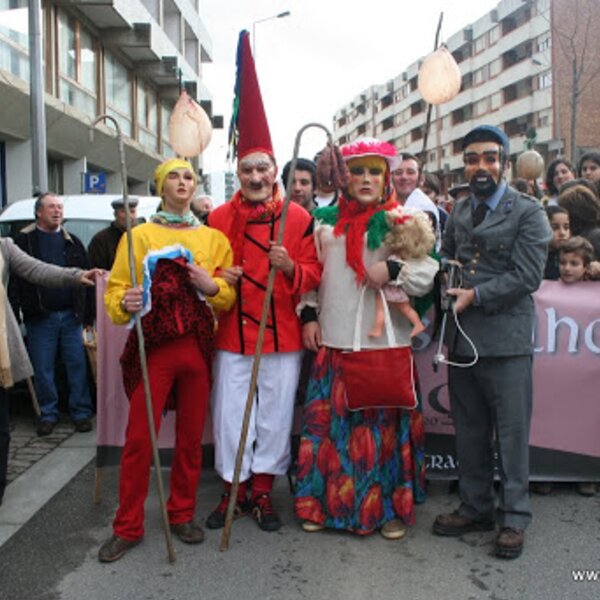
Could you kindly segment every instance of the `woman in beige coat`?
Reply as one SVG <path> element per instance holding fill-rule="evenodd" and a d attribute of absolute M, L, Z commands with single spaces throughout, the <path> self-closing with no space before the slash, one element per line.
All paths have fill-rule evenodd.
<path fill-rule="evenodd" d="M 18 324 L 7 296 L 8 279 L 11 272 L 26 280 L 38 285 L 56 287 L 76 286 L 81 284 L 94 285 L 94 277 L 102 271 L 95 269 L 86 271 L 76 268 L 64 268 L 48 264 L 34 258 L 19 249 L 10 238 L 0 238 L 0 414 L 0 504 L 3 498 L 6 482 L 9 441 L 10 443 L 9 406 L 5 389 L 11 387 L 17 382 L 33 375 L 33 371 L 21 334 Z"/>

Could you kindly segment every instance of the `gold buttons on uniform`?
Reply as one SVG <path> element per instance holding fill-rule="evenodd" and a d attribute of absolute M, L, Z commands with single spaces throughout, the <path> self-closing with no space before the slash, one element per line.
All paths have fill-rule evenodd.
<path fill-rule="evenodd" d="M 246 325 L 247 323 L 247 321 L 246 320 L 242 320 L 242 325 Z"/>
<path fill-rule="evenodd" d="M 475 275 L 475 270 L 470 270 L 469 273 L 471 275 Z"/>

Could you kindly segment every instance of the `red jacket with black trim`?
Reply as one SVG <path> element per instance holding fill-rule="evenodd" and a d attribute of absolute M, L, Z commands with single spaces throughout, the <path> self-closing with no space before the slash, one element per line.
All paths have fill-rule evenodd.
<path fill-rule="evenodd" d="M 303 348 L 301 333 L 302 325 L 295 311 L 300 295 L 318 287 L 322 268 L 317 256 L 313 236 L 313 222 L 309 212 L 291 201 L 288 211 L 282 244 L 295 264 L 294 278 L 290 279 L 280 272 L 276 274 L 274 289 L 270 305 L 262 353 L 299 351 Z M 233 309 L 220 315 L 216 343 L 217 349 L 248 355 L 254 355 L 270 266 L 268 258 L 269 242 L 277 239 L 281 214 L 281 207 L 268 220 L 248 221 L 245 231 L 243 253 L 243 275 L 238 282 L 237 299 Z M 236 215 L 232 201 L 211 211 L 208 220 L 209 225 L 227 234 Z"/>

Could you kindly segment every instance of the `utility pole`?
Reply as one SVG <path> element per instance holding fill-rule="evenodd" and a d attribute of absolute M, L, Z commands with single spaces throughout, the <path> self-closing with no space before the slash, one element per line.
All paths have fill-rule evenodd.
<path fill-rule="evenodd" d="M 44 84 L 42 62 L 41 0 L 28 0 L 29 34 L 30 97 L 30 123 L 32 166 L 32 185 L 34 194 L 48 191 L 47 153 L 46 126 L 44 98 Z"/>

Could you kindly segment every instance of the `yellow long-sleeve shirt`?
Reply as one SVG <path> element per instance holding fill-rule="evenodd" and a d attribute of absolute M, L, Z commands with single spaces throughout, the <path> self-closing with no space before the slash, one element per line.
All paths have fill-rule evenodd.
<path fill-rule="evenodd" d="M 204 268 L 212 277 L 220 289 L 213 297 L 205 297 L 217 313 L 228 310 L 233 306 L 236 298 L 235 289 L 219 277 L 214 277 L 214 273 L 219 269 L 226 269 L 233 265 L 233 254 L 229 243 L 225 235 L 219 231 L 206 226 L 200 226 L 196 228 L 175 228 L 147 222 L 132 229 L 132 238 L 137 282 L 141 285 L 143 278 L 143 260 L 147 253 L 170 245 L 179 244 L 189 250 L 193 257 L 194 263 Z M 107 311 L 114 324 L 127 324 L 132 316 L 121 309 L 121 302 L 126 290 L 132 287 L 129 268 L 127 236 L 123 235 L 119 244 L 113 266 L 109 277 L 104 299 Z"/>

